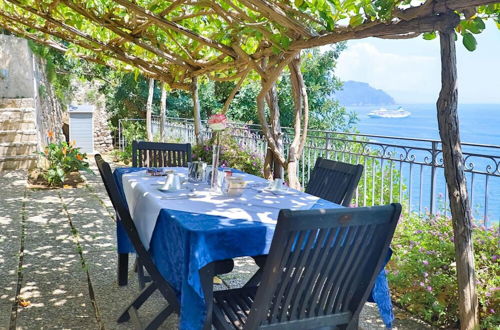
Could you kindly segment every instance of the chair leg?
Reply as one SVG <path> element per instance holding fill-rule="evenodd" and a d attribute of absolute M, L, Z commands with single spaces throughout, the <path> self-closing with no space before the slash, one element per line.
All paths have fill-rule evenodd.
<path fill-rule="evenodd" d="M 140 261 L 138 257 L 136 260 L 136 265 L 138 277 L 139 287 L 141 290 L 145 288 L 146 284 L 147 283 L 151 282 L 151 277 L 145 273 L 145 269 L 141 262 Z"/>
<path fill-rule="evenodd" d="M 355 330 L 359 329 L 359 314 L 355 316 L 353 316 L 353 318 L 345 328 L 345 329 L 350 330 Z"/>
<path fill-rule="evenodd" d="M 139 287 L 142 291 L 145 287 L 144 270 L 144 268 L 142 264 L 139 259 L 139 258 L 136 259 L 137 271 L 139 286 Z"/>
<path fill-rule="evenodd" d="M 213 301 L 213 278 L 215 274 L 214 268 L 214 264 L 210 263 L 204 267 L 199 271 L 206 304 L 206 316 L 204 325 L 203 329 L 207 330 L 212 329 L 212 323 Z"/>
<path fill-rule="evenodd" d="M 128 266 L 129 254 L 127 253 L 118 253 L 118 285 L 121 286 L 126 286 L 128 282 Z"/>
<path fill-rule="evenodd" d="M 119 323 L 125 322 L 129 320 L 130 319 L 130 315 L 131 309 L 135 310 L 135 311 L 140 308 L 145 301 L 152 295 L 157 288 L 157 284 L 153 282 L 145 288 L 141 292 L 125 310 L 119 317 L 117 321 Z"/>
<path fill-rule="evenodd" d="M 143 329 L 148 330 L 153 330 L 157 329 L 160 325 L 162 325 L 166 318 L 169 316 L 174 312 L 174 308 L 169 305 L 166 307 L 156 315 L 152 321 Z"/>

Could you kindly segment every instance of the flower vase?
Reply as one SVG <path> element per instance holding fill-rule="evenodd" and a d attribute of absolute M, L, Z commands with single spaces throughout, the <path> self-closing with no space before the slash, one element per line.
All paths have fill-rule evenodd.
<path fill-rule="evenodd" d="M 214 138 L 214 144 L 212 148 L 213 152 L 212 157 L 212 169 L 211 182 L 211 186 L 212 190 L 216 191 L 219 189 L 218 184 L 218 169 L 219 165 L 220 147 L 219 132 L 214 132 L 215 137 Z"/>

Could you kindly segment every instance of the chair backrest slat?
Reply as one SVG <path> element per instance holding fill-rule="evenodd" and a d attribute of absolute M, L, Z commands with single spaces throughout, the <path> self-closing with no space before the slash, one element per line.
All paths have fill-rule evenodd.
<path fill-rule="evenodd" d="M 119 190 L 108 163 L 104 161 L 100 154 L 96 154 L 95 158 L 97 166 L 109 197 L 118 216 L 124 227 L 126 232 L 136 251 L 141 262 L 157 285 L 159 289 L 174 309 L 178 312 L 179 306 L 175 290 L 165 281 L 155 265 L 150 255 L 144 246 L 141 240 L 138 232 L 127 207 Z"/>
<path fill-rule="evenodd" d="M 132 148 L 132 166 L 135 167 L 180 167 L 178 166 L 186 167 L 188 163 L 192 161 L 192 153 L 190 144 L 162 143 L 157 142 L 133 141 Z"/>
<path fill-rule="evenodd" d="M 363 171 L 363 165 L 359 164 L 355 165 L 326 159 L 319 157 L 316 162 L 309 181 L 305 190 L 308 193 L 329 201 L 345 206 L 349 206 Z"/>
<path fill-rule="evenodd" d="M 360 208 L 346 208 L 340 209 L 299 211 L 281 210 L 270 251 L 264 270 L 263 279 L 258 290 L 245 326 L 248 329 L 272 327 L 274 329 L 307 328 L 348 324 L 357 318 L 366 300 L 378 273 L 381 269 L 401 211 L 401 204 Z"/>
<path fill-rule="evenodd" d="M 320 256 L 321 251 L 323 250 L 322 246 L 325 242 L 325 238 L 329 236 L 331 230 L 322 230 L 319 234 L 315 243 L 315 246 L 311 249 L 310 262 L 311 267 L 305 268 L 303 276 L 303 285 L 297 286 L 296 291 L 294 294 L 294 303 L 291 307 L 291 311 L 290 318 L 292 320 L 299 319 L 301 314 L 302 316 L 306 310 L 306 305 L 302 298 L 304 294 L 305 290 L 309 289 L 312 285 L 311 281 L 315 276 L 317 270 L 314 266 L 318 266 L 317 261 Z"/>

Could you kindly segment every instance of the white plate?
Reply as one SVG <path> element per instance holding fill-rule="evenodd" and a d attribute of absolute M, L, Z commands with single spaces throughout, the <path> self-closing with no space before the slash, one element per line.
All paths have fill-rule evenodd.
<path fill-rule="evenodd" d="M 190 189 L 183 188 L 179 189 L 164 189 L 160 187 L 158 190 L 165 193 L 183 193 L 190 192 Z"/>
<path fill-rule="evenodd" d="M 293 190 L 289 189 L 280 189 L 280 190 L 269 188 L 265 188 L 261 191 L 268 192 L 272 193 L 276 195 L 281 195 L 294 194 L 297 192 Z"/>

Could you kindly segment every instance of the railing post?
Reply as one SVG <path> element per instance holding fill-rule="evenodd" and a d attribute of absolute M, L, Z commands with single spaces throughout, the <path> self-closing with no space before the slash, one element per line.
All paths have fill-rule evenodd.
<path fill-rule="evenodd" d="M 328 159 L 329 159 L 329 155 L 330 139 L 329 132 L 326 132 L 325 143 L 325 158 Z"/>
<path fill-rule="evenodd" d="M 122 119 L 119 119 L 119 123 L 117 124 L 119 124 L 118 131 L 119 136 L 118 137 L 118 142 L 119 150 L 123 152 L 122 134 L 122 124 L 121 126 Z"/>
<path fill-rule="evenodd" d="M 438 153 L 437 146 L 438 141 L 433 141 L 432 143 L 431 158 L 432 156 L 431 163 L 431 174 L 430 195 L 430 214 L 434 214 L 435 202 L 434 203 L 435 195 L 435 179 L 436 175 L 437 157 L 437 151 Z"/>

